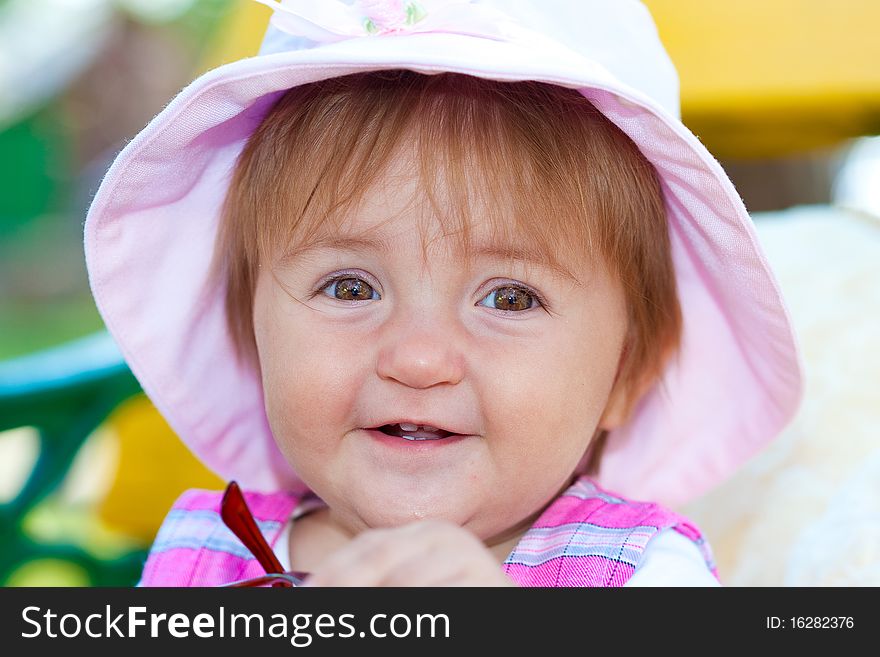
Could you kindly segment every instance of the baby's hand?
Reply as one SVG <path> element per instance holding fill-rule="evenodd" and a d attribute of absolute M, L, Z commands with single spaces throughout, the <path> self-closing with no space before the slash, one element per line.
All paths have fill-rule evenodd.
<path fill-rule="evenodd" d="M 305 581 L 305 586 L 515 586 L 514 582 L 505 575 L 492 553 L 471 533 L 448 521 L 434 520 L 423 520 L 399 527 L 364 531 L 345 546 L 331 555 Z"/>

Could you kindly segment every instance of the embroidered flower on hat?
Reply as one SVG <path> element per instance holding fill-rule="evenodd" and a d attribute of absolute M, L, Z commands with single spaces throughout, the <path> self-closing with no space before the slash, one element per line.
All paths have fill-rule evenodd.
<path fill-rule="evenodd" d="M 368 34 L 384 34 L 401 31 L 421 21 L 427 14 L 424 8 L 416 2 L 403 2 L 403 0 L 359 0 L 357 6 L 365 13 L 364 27 Z"/>
<path fill-rule="evenodd" d="M 494 7 L 477 3 L 472 0 L 343 0 L 253 0 L 273 9 L 272 26 L 284 33 L 306 39 L 319 45 L 352 38 L 437 32 L 454 33 L 504 40 L 522 38 L 523 28 L 514 24 L 510 17 Z"/>

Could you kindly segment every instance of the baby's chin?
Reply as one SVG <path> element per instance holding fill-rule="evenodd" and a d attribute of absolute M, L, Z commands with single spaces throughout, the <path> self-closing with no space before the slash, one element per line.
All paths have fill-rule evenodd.
<path fill-rule="evenodd" d="M 486 501 L 481 490 L 468 490 L 461 486 L 451 486 L 441 480 L 401 480 L 390 478 L 379 483 L 366 484 L 350 498 L 353 512 L 369 527 L 394 527 L 425 519 L 443 519 L 463 526 L 472 521 L 481 508 L 486 508 Z"/>

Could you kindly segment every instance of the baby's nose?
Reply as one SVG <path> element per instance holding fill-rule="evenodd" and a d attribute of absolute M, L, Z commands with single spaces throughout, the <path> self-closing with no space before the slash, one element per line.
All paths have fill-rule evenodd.
<path fill-rule="evenodd" d="M 461 348 L 462 337 L 448 323 L 424 318 L 418 321 L 403 320 L 386 332 L 378 356 L 377 373 L 381 379 L 394 380 L 412 388 L 427 388 L 441 383 L 456 384 L 462 380 L 464 373 L 464 355 Z"/>

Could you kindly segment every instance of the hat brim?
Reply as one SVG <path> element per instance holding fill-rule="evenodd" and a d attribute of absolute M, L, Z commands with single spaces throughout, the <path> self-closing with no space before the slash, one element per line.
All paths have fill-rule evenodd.
<path fill-rule="evenodd" d="M 223 294 L 204 295 L 223 195 L 244 143 L 281 92 L 302 84 L 362 71 L 403 68 L 427 74 L 448 71 L 497 80 L 535 80 L 577 89 L 633 140 L 658 171 L 666 199 L 673 256 L 684 323 L 681 352 L 638 405 L 630 422 L 611 433 L 598 478 L 600 485 L 629 497 L 654 500 L 670 505 L 681 504 L 720 482 L 782 430 L 797 409 L 802 393 L 801 361 L 786 307 L 739 195 L 717 162 L 681 122 L 649 98 L 621 82 L 598 64 L 573 53 L 457 34 L 413 34 L 381 39 L 351 39 L 322 47 L 249 58 L 212 70 L 191 83 L 120 152 L 99 188 L 85 223 L 85 249 L 89 275 L 98 309 L 141 386 L 183 441 L 215 472 L 255 490 L 299 489 L 303 486 L 276 447 L 265 414 L 261 384 L 254 373 L 239 366 L 225 322 Z"/>

